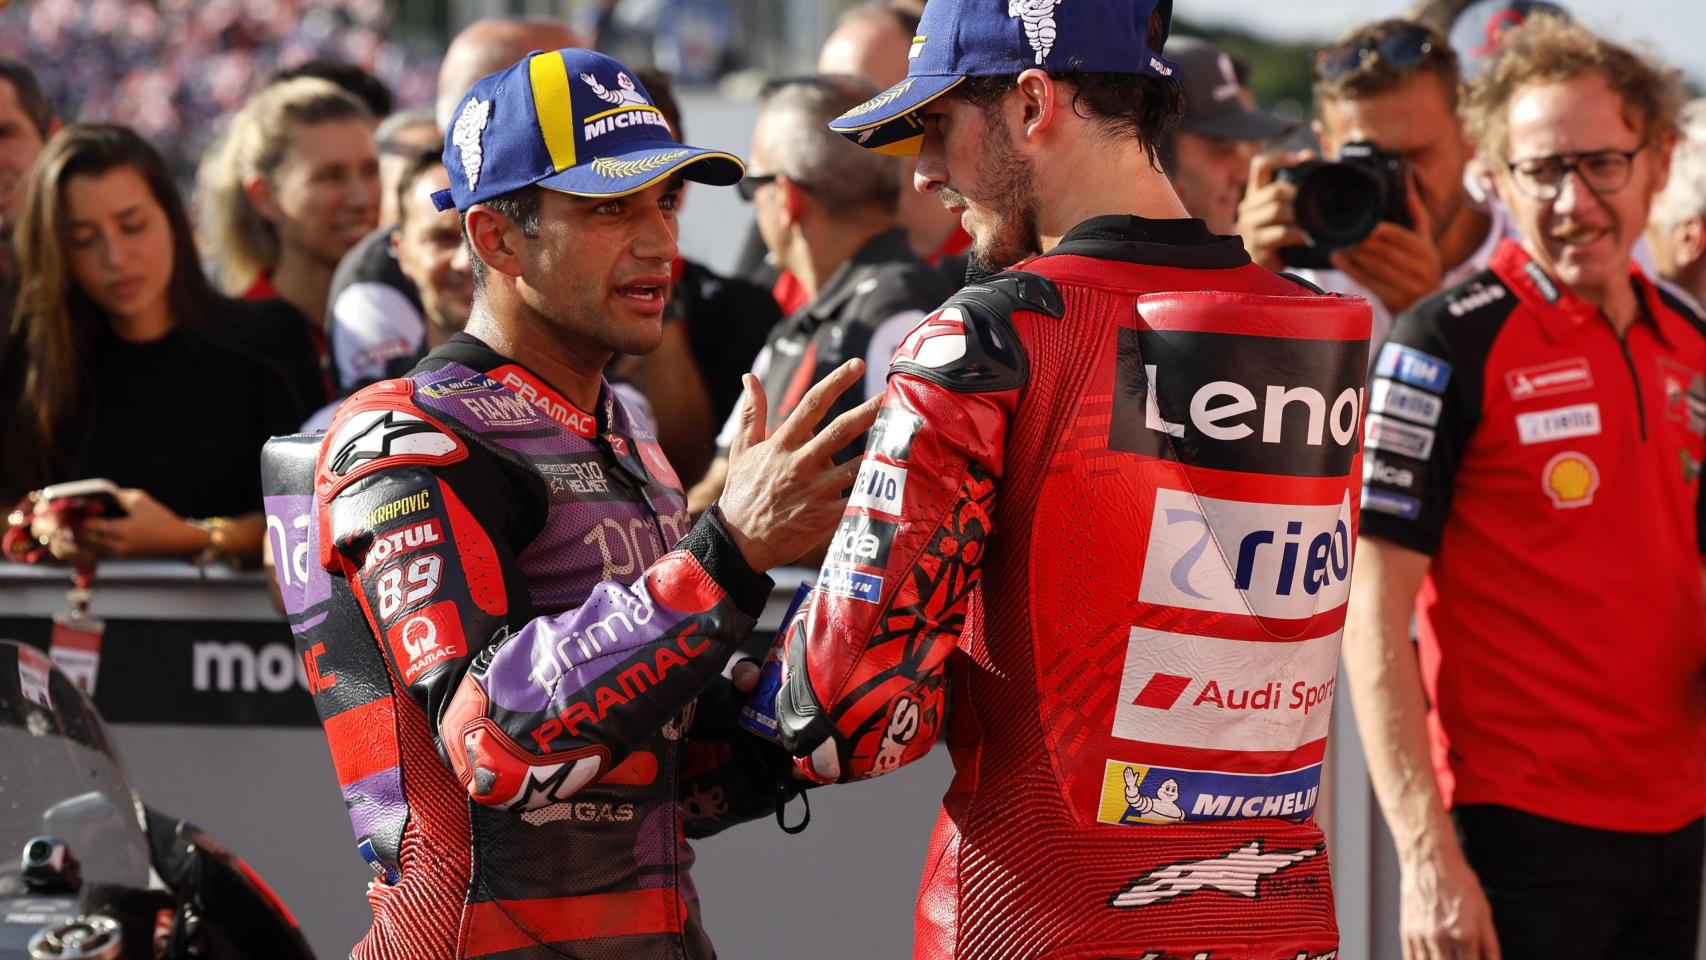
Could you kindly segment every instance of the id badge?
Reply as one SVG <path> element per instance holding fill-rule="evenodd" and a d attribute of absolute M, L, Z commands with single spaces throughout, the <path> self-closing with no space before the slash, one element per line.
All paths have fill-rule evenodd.
<path fill-rule="evenodd" d="M 89 591 L 80 589 L 74 589 L 67 594 L 68 609 L 54 615 L 49 654 L 55 665 L 92 698 L 95 694 L 105 623 L 89 614 Z"/>

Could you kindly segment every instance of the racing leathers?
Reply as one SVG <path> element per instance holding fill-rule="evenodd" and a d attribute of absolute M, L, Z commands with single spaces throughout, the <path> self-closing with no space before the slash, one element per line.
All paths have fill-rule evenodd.
<path fill-rule="evenodd" d="M 268 509 L 285 597 L 361 852 L 379 874 L 368 893 L 375 920 L 357 958 L 708 958 L 714 954 L 699 921 L 686 837 L 769 812 L 791 773 L 786 754 L 734 726 L 734 697 L 719 673 L 762 609 L 772 583 L 747 565 L 713 512 L 690 525 L 680 485 L 649 429 L 605 385 L 595 414 L 579 410 L 533 374 L 466 335 L 457 335 L 404 378 L 372 384 L 344 403 L 322 444 L 308 437 L 274 441 L 268 449 Z M 315 453 L 312 487 L 293 488 L 290 477 L 306 478 L 304 446 Z"/>
<path fill-rule="evenodd" d="M 1337 939 L 1323 834 L 1312 820 L 1334 686 L 1356 526 L 1369 311 L 1364 301 L 1325 296 L 1252 265 L 1236 237 L 1215 237 L 1199 222 L 1099 216 L 1072 230 L 1053 251 L 958 293 L 902 341 L 848 510 L 825 560 L 810 613 L 787 636 L 778 709 L 785 741 L 808 776 L 823 782 L 876 776 L 925 755 L 944 726 L 957 773 L 942 805 L 916 906 L 914 948 L 917 958 L 1271 960 L 1335 956 Z"/>

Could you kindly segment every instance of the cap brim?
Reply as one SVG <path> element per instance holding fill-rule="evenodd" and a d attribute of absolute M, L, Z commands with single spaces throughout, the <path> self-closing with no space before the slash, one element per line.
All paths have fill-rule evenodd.
<path fill-rule="evenodd" d="M 910 76 L 870 100 L 850 110 L 830 123 L 830 129 L 845 136 L 861 146 L 881 153 L 898 156 L 915 156 L 922 146 L 923 122 L 914 115 L 921 108 L 964 82 L 964 76 Z"/>
<path fill-rule="evenodd" d="M 659 144 L 601 157 L 538 180 L 538 186 L 577 196 L 596 198 L 619 197 L 643 190 L 677 173 L 686 179 L 711 185 L 730 186 L 740 181 L 746 170 L 740 158 L 726 152 L 675 144 Z"/>
<path fill-rule="evenodd" d="M 1187 118 L 1179 124 L 1179 129 L 1219 139 L 1230 140 L 1272 140 L 1290 135 L 1299 128 L 1299 124 L 1255 109 L 1195 120 Z"/>

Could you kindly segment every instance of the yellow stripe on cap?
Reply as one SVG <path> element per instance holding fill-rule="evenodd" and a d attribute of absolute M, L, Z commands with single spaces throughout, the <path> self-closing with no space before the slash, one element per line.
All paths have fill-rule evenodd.
<path fill-rule="evenodd" d="M 565 65 L 560 50 L 534 56 L 528 64 L 535 108 L 542 136 L 557 173 L 574 166 L 576 162 L 576 153 L 572 99 Z"/>

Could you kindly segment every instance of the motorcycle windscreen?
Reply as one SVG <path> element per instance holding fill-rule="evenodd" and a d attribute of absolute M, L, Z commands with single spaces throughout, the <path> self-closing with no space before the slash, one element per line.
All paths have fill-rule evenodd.
<path fill-rule="evenodd" d="M 150 848 L 141 824 L 141 814 L 112 742 L 93 704 L 52 662 L 43 650 L 0 640 L 0 897 L 26 896 L 31 892 L 23 879 L 22 861 L 26 846 L 33 838 L 52 837 L 62 842 L 79 866 L 83 884 L 111 884 L 141 889 L 150 886 Z"/>

